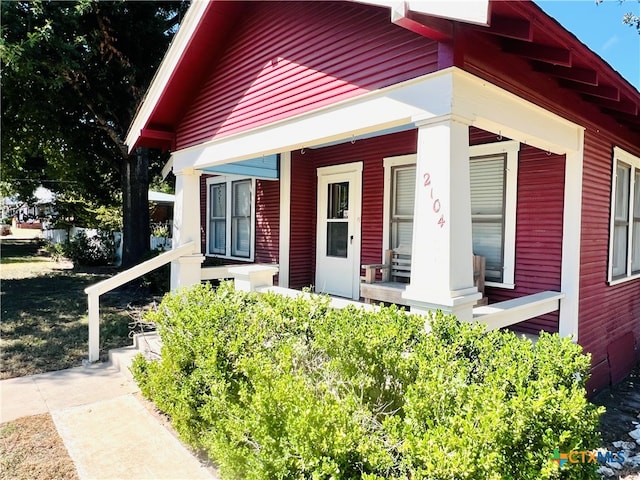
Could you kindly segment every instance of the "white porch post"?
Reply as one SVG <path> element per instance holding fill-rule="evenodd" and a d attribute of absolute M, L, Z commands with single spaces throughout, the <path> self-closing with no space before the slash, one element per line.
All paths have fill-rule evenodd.
<path fill-rule="evenodd" d="M 174 249 L 193 240 L 195 247 L 192 255 L 183 256 L 171 262 L 171 290 L 200 283 L 201 279 L 201 264 L 205 258 L 200 251 L 200 178 L 201 172 L 192 168 L 186 168 L 175 173 L 176 179 L 173 232 L 173 245 Z"/>
<path fill-rule="evenodd" d="M 473 282 L 469 157 L 469 123 L 457 116 L 448 115 L 434 118 L 418 125 L 415 199 L 411 281 L 403 295 L 410 305 L 412 313 L 439 310 L 456 315 L 460 320 L 471 321 L 473 317 L 472 307 L 481 296 Z"/>
<path fill-rule="evenodd" d="M 288 288 L 289 286 L 290 243 L 290 231 L 291 209 L 290 201 L 291 189 L 291 152 L 287 151 L 280 154 L 280 212 L 279 235 L 279 269 L 278 286 Z"/>
<path fill-rule="evenodd" d="M 584 143 L 584 132 L 580 130 L 580 149 L 575 152 L 566 152 L 565 169 L 564 202 L 561 289 L 565 296 L 560 305 L 559 324 L 559 335 L 564 336 L 570 336 L 574 342 L 578 342 L 579 324 L 580 270 L 581 239 L 582 198 Z"/>

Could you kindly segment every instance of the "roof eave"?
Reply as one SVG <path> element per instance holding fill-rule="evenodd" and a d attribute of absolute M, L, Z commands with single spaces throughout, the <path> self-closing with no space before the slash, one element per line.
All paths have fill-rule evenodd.
<path fill-rule="evenodd" d="M 206 0 L 193 0 L 166 54 L 162 61 L 130 126 L 125 142 L 130 153 L 138 146 L 143 136 L 143 130 L 147 128 L 154 111 L 165 93 L 173 76 L 207 10 L 210 3 Z"/>

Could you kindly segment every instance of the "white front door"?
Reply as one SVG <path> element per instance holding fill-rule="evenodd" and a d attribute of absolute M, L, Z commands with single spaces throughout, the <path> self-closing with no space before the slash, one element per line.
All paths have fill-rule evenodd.
<path fill-rule="evenodd" d="M 318 183 L 316 261 L 316 291 L 357 300 L 359 297 L 360 265 L 362 162 L 318 168 Z"/>

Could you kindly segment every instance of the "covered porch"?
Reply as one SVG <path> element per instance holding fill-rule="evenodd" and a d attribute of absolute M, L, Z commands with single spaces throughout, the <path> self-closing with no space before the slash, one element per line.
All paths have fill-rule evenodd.
<path fill-rule="evenodd" d="M 453 67 L 267 126 L 215 140 L 173 153 L 172 165 L 176 178 L 176 202 L 174 228 L 175 248 L 193 241 L 194 250 L 172 261 L 172 288 L 198 283 L 208 269 L 200 269 L 205 254 L 211 254 L 211 229 L 215 227 L 210 201 L 202 202 L 211 186 L 202 177 L 213 173 L 229 177 L 243 174 L 262 183 L 271 182 L 271 198 L 256 198 L 256 210 L 270 201 L 271 215 L 277 217 L 277 229 L 263 229 L 254 217 L 253 241 L 268 242 L 273 253 L 267 260 L 277 264 L 279 288 L 315 285 L 315 290 L 359 301 L 362 264 L 383 261 L 383 251 L 410 243 L 411 274 L 402 297 L 412 311 L 422 313 L 439 308 L 464 320 L 490 322 L 493 316 L 502 327 L 560 309 L 556 330 L 577 340 L 577 313 L 582 162 L 582 128 L 468 73 Z M 507 162 L 506 177 L 518 175 L 508 162 L 517 144 L 562 158 L 558 251 L 558 289 L 530 288 L 521 291 L 515 285 L 515 223 L 504 218 L 501 227 L 504 237 L 514 239 L 503 244 L 501 269 L 487 283 L 491 305 L 473 308 L 480 296 L 474 284 L 471 258 L 477 247 L 473 240 L 474 225 L 470 187 L 474 175 L 468 159 L 490 156 L 487 144 L 498 145 Z M 391 151 L 376 171 L 384 178 L 373 179 L 367 160 L 339 158 L 341 145 L 368 145 L 373 149 L 385 144 L 402 142 L 412 136 L 414 149 Z M 387 200 L 400 182 L 413 196 L 410 229 L 401 217 L 394 225 L 392 209 L 371 198 L 374 193 Z M 271 163 L 276 158 L 277 182 L 264 171 L 233 170 L 234 166 Z M 392 179 L 394 167 L 412 165 L 415 172 L 408 187 L 405 178 Z M 495 137 L 493 142 L 474 144 L 474 136 L 490 133 Z M 504 217 L 516 215 L 514 203 L 511 211 L 504 211 Z M 265 261 L 254 256 L 247 261 Z M 505 188 L 505 199 L 511 193 Z"/>

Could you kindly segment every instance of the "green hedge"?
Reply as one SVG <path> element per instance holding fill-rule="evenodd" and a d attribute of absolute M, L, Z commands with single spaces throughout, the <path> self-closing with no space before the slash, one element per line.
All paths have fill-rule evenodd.
<path fill-rule="evenodd" d="M 484 333 L 483 329 L 439 314 L 431 321 L 431 333 L 425 333 L 423 318 L 392 307 L 372 313 L 353 308 L 330 310 L 327 298 L 289 299 L 273 294 L 258 295 L 235 292 L 230 284 L 223 284 L 215 291 L 205 284 L 167 297 L 150 319 L 157 323 L 163 342 L 162 359 L 151 363 L 138 356 L 132 369 L 144 395 L 170 416 L 180 436 L 195 447 L 205 449 L 220 467 L 224 478 L 253 479 L 311 478 L 316 479 L 574 479 L 597 478 L 593 464 L 572 464 L 560 469 L 550 460 L 555 448 L 561 451 L 593 449 L 598 445 L 597 428 L 600 411 L 586 401 L 584 386 L 590 359 L 581 353 L 580 347 L 555 335 L 542 335 L 536 345 L 511 333 L 499 331 Z"/>

